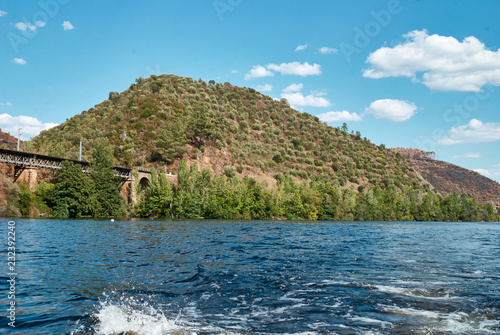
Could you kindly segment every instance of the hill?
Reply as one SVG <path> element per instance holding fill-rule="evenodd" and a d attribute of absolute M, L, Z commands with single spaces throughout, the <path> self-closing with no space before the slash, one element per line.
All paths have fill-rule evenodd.
<path fill-rule="evenodd" d="M 416 149 L 408 149 L 398 148 L 394 151 L 401 153 L 407 159 L 409 159 L 415 169 L 440 193 L 444 196 L 454 193 L 461 194 L 465 193 L 472 196 L 480 203 L 490 203 L 498 207 L 500 203 L 500 184 L 476 172 L 443 161 L 435 160 L 433 152 L 426 152 Z"/>
<path fill-rule="evenodd" d="M 201 168 L 207 166 L 214 173 L 237 174 L 240 178 L 247 174 L 258 180 L 273 183 L 275 174 L 288 174 L 300 180 L 323 179 L 345 187 L 352 185 L 357 190 L 362 186 L 378 185 L 384 188 L 390 185 L 397 187 L 427 184 L 401 154 L 373 144 L 359 133 L 348 133 L 347 127 L 335 128 L 326 125 L 315 116 L 292 109 L 285 99 L 277 101 L 250 88 L 238 87 L 227 83 L 221 84 L 172 75 L 160 75 L 144 79 L 140 78 L 126 90 L 120 93 L 110 92 L 107 100 L 51 129 L 44 131 L 24 146 L 35 152 L 69 158 L 77 158 L 79 141 L 83 140 L 84 150 L 83 159 L 88 159 L 96 139 L 106 137 L 115 149 L 114 154 L 118 164 L 128 166 L 163 167 L 167 162 L 169 171 L 177 169 L 180 159 L 186 159 L 188 163 L 196 161 Z"/>
<path fill-rule="evenodd" d="M 17 148 L 17 138 L 16 138 L 12 136 L 8 133 L 3 132 L 1 128 L 0 129 L 0 148 L 10 149 L 14 149 Z"/>

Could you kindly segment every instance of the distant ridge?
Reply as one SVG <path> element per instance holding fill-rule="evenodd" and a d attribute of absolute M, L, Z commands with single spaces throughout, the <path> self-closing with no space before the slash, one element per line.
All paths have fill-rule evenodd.
<path fill-rule="evenodd" d="M 8 133 L 2 131 L 1 127 L 0 130 L 0 148 L 13 149 L 17 148 L 17 138 L 16 138 Z"/>
<path fill-rule="evenodd" d="M 423 175 L 430 184 L 440 193 L 445 196 L 454 193 L 460 194 L 464 193 L 473 196 L 480 203 L 490 203 L 495 206 L 500 207 L 500 184 L 474 171 L 469 170 L 447 162 L 436 160 L 434 152 L 426 152 L 418 149 L 396 148 L 395 151 L 400 153 L 407 159 L 409 159 L 416 171 Z"/>

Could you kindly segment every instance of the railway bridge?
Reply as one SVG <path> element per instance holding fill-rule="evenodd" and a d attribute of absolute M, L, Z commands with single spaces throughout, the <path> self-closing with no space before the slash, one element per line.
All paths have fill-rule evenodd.
<path fill-rule="evenodd" d="M 46 169 L 57 170 L 62 169 L 62 162 L 69 161 L 81 166 L 83 172 L 90 173 L 90 162 L 68 159 L 19 151 L 4 149 L 0 149 L 0 163 L 13 166 L 13 169 L 10 169 L 10 173 L 6 173 L 6 176 L 18 183 L 25 182 L 30 188 L 34 188 L 39 182 L 38 173 L 40 169 Z M 141 188 L 147 187 L 151 178 L 150 172 L 142 169 L 136 169 L 120 167 L 114 167 L 115 175 L 122 179 L 122 192 L 128 198 L 129 202 L 135 202 L 135 196 L 132 192 L 132 184 L 135 183 L 134 171 L 136 171 Z"/>

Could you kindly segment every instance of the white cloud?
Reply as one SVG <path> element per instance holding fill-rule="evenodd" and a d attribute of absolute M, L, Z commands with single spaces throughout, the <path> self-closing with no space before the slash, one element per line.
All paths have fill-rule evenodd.
<path fill-rule="evenodd" d="M 7 102 L 3 103 L 5 102 L 0 102 L 0 106 L 12 106 L 14 105 L 10 102 Z"/>
<path fill-rule="evenodd" d="M 500 50 L 494 51 L 487 49 L 483 43 L 473 36 L 467 37 L 461 42 L 450 36 L 431 35 L 425 30 L 419 31 L 415 30 L 405 35 L 406 41 L 393 47 L 383 47 L 370 54 L 366 61 L 371 64 L 371 68 L 364 71 L 364 77 L 376 79 L 390 77 L 410 77 L 414 81 L 421 82 L 429 88 L 438 91 L 480 91 L 485 84 L 500 85 Z M 417 74 L 422 74 L 422 78 L 418 79 Z"/>
<path fill-rule="evenodd" d="M 24 59 L 20 58 L 15 58 L 13 59 L 14 63 L 22 65 L 25 65 L 27 63 Z"/>
<path fill-rule="evenodd" d="M 371 114 L 378 119 L 383 119 L 392 121 L 396 122 L 400 122 L 405 121 L 409 119 L 414 115 L 417 108 L 413 102 L 411 102 L 393 99 L 383 99 L 372 102 L 365 110 L 366 113 Z"/>
<path fill-rule="evenodd" d="M 474 171 L 493 180 L 495 180 L 498 182 L 500 182 L 500 164 L 493 166 L 493 169 L 489 170 L 483 169 L 475 169 Z"/>
<path fill-rule="evenodd" d="M 37 29 L 37 26 L 32 24 L 28 22 L 29 23 L 22 22 L 18 22 L 13 25 L 19 30 L 22 31 L 29 31 L 27 30 L 33 31 Z"/>
<path fill-rule="evenodd" d="M 315 115 L 322 121 L 325 122 L 351 121 L 362 121 L 362 117 L 356 113 L 351 113 L 347 111 L 332 111 L 328 112 Z"/>
<path fill-rule="evenodd" d="M 282 90 L 281 98 L 285 98 L 292 106 L 302 106 L 323 107 L 327 107 L 331 105 L 330 101 L 322 97 L 327 94 L 324 92 L 311 92 L 311 95 L 304 96 L 301 91 L 303 87 L 302 83 L 298 84 L 292 84 Z"/>
<path fill-rule="evenodd" d="M 24 32 L 29 31 L 34 31 L 39 27 L 41 28 L 45 26 L 46 24 L 46 22 L 41 20 L 37 20 L 34 25 L 29 22 L 18 22 L 13 25 L 19 30 Z"/>
<path fill-rule="evenodd" d="M 269 71 L 264 67 L 260 65 L 256 65 L 258 66 L 253 66 L 253 67 L 249 72 L 249 73 L 245 75 L 244 79 L 247 80 L 255 78 L 258 78 L 270 76 L 274 76 L 274 73 L 270 71 Z"/>
<path fill-rule="evenodd" d="M 259 85 L 255 87 L 256 90 L 262 92 L 267 92 L 272 91 L 272 85 L 268 84 L 264 84 L 266 85 Z"/>
<path fill-rule="evenodd" d="M 500 123 L 493 123 L 495 122 L 485 123 L 476 119 L 472 119 L 467 125 L 463 125 L 455 128 L 450 129 L 448 135 L 438 139 L 437 144 L 440 145 L 447 145 L 469 143 L 485 143 L 499 141 L 500 139 Z"/>
<path fill-rule="evenodd" d="M 68 21 L 63 21 L 62 26 L 65 31 L 74 29 L 74 26 Z"/>
<path fill-rule="evenodd" d="M 470 158 L 480 158 L 481 156 L 481 154 L 479 153 L 464 153 L 466 154 L 456 155 L 452 156 L 453 159 Z"/>
<path fill-rule="evenodd" d="M 291 104 L 297 106 L 302 106 L 323 107 L 327 107 L 331 105 L 330 101 L 325 98 L 312 94 L 305 96 L 300 92 L 296 92 L 294 93 L 281 93 L 281 97 L 286 99 Z"/>
<path fill-rule="evenodd" d="M 12 116 L 5 113 L 0 115 L 0 123 L 2 126 L 2 131 L 8 132 L 12 135 L 17 136 L 18 130 L 21 127 L 22 138 L 29 138 L 38 135 L 42 131 L 53 127 L 59 125 L 55 123 L 43 123 L 34 117 L 28 116 Z"/>
<path fill-rule="evenodd" d="M 275 64 L 270 64 L 266 65 L 266 69 L 279 72 L 283 75 L 298 75 L 302 76 L 315 75 L 321 75 L 321 67 L 319 64 L 315 64 L 311 65 L 307 62 L 303 64 L 296 62 L 291 63 L 283 63 L 279 65 Z"/>
<path fill-rule="evenodd" d="M 317 50 L 322 54 L 332 54 L 337 53 L 338 49 L 334 48 L 324 47 L 322 47 Z"/>
<path fill-rule="evenodd" d="M 289 86 L 282 90 L 282 92 L 286 93 L 297 92 L 302 90 L 303 89 L 303 85 L 302 83 L 298 84 L 294 84 L 296 83 L 289 85 Z"/>
<path fill-rule="evenodd" d="M 236 74 L 240 72 L 237 70 L 232 70 L 231 73 Z"/>
<path fill-rule="evenodd" d="M 7 15 L 9 13 L 1 10 L 0 11 L 0 17 L 3 16 Z"/>
<path fill-rule="evenodd" d="M 296 47 L 295 51 L 300 51 L 306 49 L 308 46 L 308 44 L 303 44 L 305 45 L 300 45 Z"/>

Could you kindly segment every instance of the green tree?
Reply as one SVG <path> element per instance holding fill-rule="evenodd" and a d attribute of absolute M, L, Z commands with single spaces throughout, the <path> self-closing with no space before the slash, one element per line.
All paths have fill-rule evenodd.
<path fill-rule="evenodd" d="M 197 187 L 197 180 L 199 175 L 197 170 L 198 168 L 196 162 L 189 167 L 188 167 L 185 161 L 181 160 L 178 170 L 178 182 L 176 187 L 174 188 L 173 211 L 175 217 L 180 218 L 201 219 L 203 218 L 202 197 L 202 190 Z"/>
<path fill-rule="evenodd" d="M 159 153 L 170 163 L 175 159 L 181 158 L 187 151 L 185 146 L 188 142 L 185 132 L 183 122 L 179 119 L 172 123 L 167 124 L 167 127 L 162 130 L 158 139 L 156 143 Z"/>
<path fill-rule="evenodd" d="M 93 188 L 93 192 L 91 197 L 92 209 L 92 216 L 95 218 L 121 218 L 126 216 L 125 199 L 121 193 L 120 186 L 121 181 L 120 177 L 115 176 L 114 165 L 113 149 L 106 140 L 100 139 L 94 144 L 93 155 L 94 160 L 91 168 L 91 172 L 90 176 Z"/>
<path fill-rule="evenodd" d="M 153 168 L 151 171 L 151 180 L 147 188 L 145 189 L 140 201 L 136 212 L 141 217 L 171 217 L 171 209 L 173 197 L 172 188 L 164 173 L 158 172 Z"/>
<path fill-rule="evenodd" d="M 94 192 L 89 178 L 83 173 L 80 165 L 76 165 L 69 161 L 62 162 L 62 168 L 57 175 L 56 182 L 52 191 L 48 192 L 45 197 L 47 203 L 52 210 L 52 216 L 59 218 L 75 218 L 92 215 L 92 203 L 91 196 Z"/>
<path fill-rule="evenodd" d="M 204 145 L 205 141 L 212 135 L 213 125 L 208 116 L 208 112 L 205 108 L 201 107 L 197 107 L 194 111 L 190 113 L 187 126 L 188 136 L 192 143 L 199 148 Z"/>
<path fill-rule="evenodd" d="M 19 199 L 17 204 L 19 208 L 21 215 L 25 217 L 31 217 L 35 216 L 36 207 L 36 196 L 31 191 L 27 185 L 21 182 L 20 187 Z"/>
<path fill-rule="evenodd" d="M 21 215 L 18 206 L 19 196 L 20 190 L 19 186 L 11 181 L 2 174 L 0 174 L 0 187 L 4 186 L 3 187 L 3 191 L 5 194 L 5 199 L 0 199 L 0 215 L 10 217 L 17 217 Z"/>

